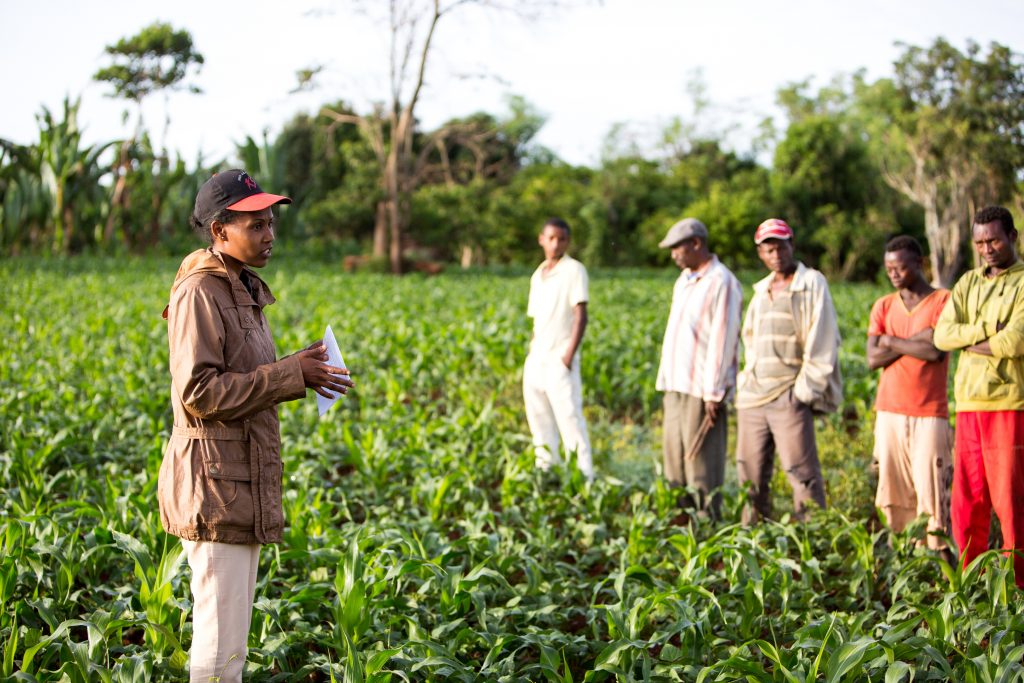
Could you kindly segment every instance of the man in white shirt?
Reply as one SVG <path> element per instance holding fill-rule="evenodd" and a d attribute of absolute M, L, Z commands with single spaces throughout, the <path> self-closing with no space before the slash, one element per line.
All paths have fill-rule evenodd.
<path fill-rule="evenodd" d="M 531 280 L 527 315 L 533 319 L 533 336 L 524 368 L 523 389 L 526 414 L 532 435 L 537 467 L 547 470 L 559 457 L 560 437 L 568 453 L 575 453 L 578 467 L 589 480 L 594 476 L 590 445 L 582 409 L 582 389 L 579 352 L 587 322 L 588 280 L 586 270 L 582 264 L 566 254 L 570 239 L 570 228 L 563 219 L 553 218 L 544 223 L 538 241 L 544 252 L 545 260 L 534 273 Z"/>
<path fill-rule="evenodd" d="M 727 417 L 726 402 L 735 388 L 743 289 L 737 279 L 709 249 L 707 227 L 696 218 L 685 218 L 671 227 L 659 246 L 671 249 L 671 257 L 682 271 L 674 286 L 672 304 L 664 338 L 656 388 L 664 393 L 664 474 L 671 486 L 685 486 L 697 491 L 696 501 L 688 495 L 683 499 L 684 506 L 717 514 L 720 499 L 710 494 L 723 485 L 727 450 Z"/>

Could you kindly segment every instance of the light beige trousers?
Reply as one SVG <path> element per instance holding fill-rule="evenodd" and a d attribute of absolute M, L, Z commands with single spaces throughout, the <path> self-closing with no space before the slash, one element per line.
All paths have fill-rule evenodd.
<path fill-rule="evenodd" d="M 240 683 L 247 655 L 247 642 L 251 621 L 260 549 L 260 545 L 241 545 L 215 542 L 182 540 L 192 572 L 191 589 L 193 600 L 193 635 L 190 653 L 190 683 Z"/>
<path fill-rule="evenodd" d="M 526 416 L 532 434 L 537 466 L 546 470 L 559 459 L 560 439 L 567 452 L 576 452 L 578 468 L 589 480 L 594 478 L 591 450 L 582 403 L 582 385 L 579 354 L 573 359 L 572 368 L 566 368 L 558 354 L 531 353 L 527 358 L 524 367 L 523 388 Z"/>
<path fill-rule="evenodd" d="M 884 513 L 891 528 L 898 532 L 920 515 L 927 515 L 929 519 L 927 530 L 950 534 L 950 494 L 953 478 L 952 443 L 952 431 L 946 418 L 930 417 L 914 417 L 880 410 L 876 415 L 874 455 L 880 471 L 875 503 Z M 926 543 L 929 548 L 938 550 L 947 547 L 940 537 L 928 535 Z"/>

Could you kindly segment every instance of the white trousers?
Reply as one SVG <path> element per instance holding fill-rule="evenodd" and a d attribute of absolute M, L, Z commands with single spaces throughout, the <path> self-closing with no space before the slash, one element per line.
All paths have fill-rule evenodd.
<path fill-rule="evenodd" d="M 193 635 L 190 653 L 190 683 L 240 683 L 247 655 L 247 640 L 251 622 L 260 549 L 260 545 L 241 545 L 215 542 L 182 540 L 192 572 L 191 589 L 193 600 Z"/>
<path fill-rule="evenodd" d="M 531 433 L 536 456 L 536 466 L 547 470 L 553 462 L 560 461 L 559 452 L 560 436 L 567 452 L 575 452 L 579 468 L 589 480 L 594 476 L 591 451 L 582 405 L 582 385 L 578 355 L 574 358 L 571 369 L 565 367 L 558 355 L 531 353 L 526 359 L 523 378 L 523 390 L 526 414 Z"/>

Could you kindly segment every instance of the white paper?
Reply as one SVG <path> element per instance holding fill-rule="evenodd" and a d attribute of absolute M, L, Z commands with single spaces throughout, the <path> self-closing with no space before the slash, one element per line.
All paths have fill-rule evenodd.
<path fill-rule="evenodd" d="M 338 367 L 347 368 L 340 351 L 330 324 L 326 328 L 323 340 L 328 356 L 327 364 L 333 366 Z M 328 390 L 324 390 L 333 394 L 333 398 L 326 398 L 316 393 L 317 402 L 320 418 L 341 398 L 342 394 L 336 394 Z"/>

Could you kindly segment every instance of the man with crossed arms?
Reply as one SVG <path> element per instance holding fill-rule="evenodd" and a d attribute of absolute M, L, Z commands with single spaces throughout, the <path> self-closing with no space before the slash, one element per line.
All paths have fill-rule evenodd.
<path fill-rule="evenodd" d="M 933 342 L 934 328 L 950 294 L 948 290 L 931 288 L 922 273 L 923 249 L 912 237 L 901 235 L 890 240 L 885 247 L 884 266 L 889 279 L 896 291 L 879 298 L 872 307 L 868 332 L 867 360 L 871 370 L 882 368 L 875 403 L 876 412 L 874 456 L 878 463 L 879 477 L 875 503 L 892 529 L 899 533 L 920 514 L 929 516 L 927 547 L 946 553 L 946 543 L 941 536 L 949 533 L 949 491 L 952 478 L 952 431 L 949 425 L 947 387 L 948 354 L 937 349 Z"/>
<path fill-rule="evenodd" d="M 951 505 L 953 536 L 961 552 L 964 566 L 988 549 L 990 521 L 993 508 L 1000 520 L 1004 549 L 1017 552 L 1013 561 L 1017 586 L 1024 589 L 1024 265 L 1018 257 L 1015 246 L 1018 236 L 1011 213 L 1003 207 L 986 207 L 976 214 L 972 231 L 973 243 L 983 265 L 967 273 L 956 283 L 935 327 L 934 344 L 943 351 L 961 350 L 955 378 L 956 418 L 954 473 Z"/>

